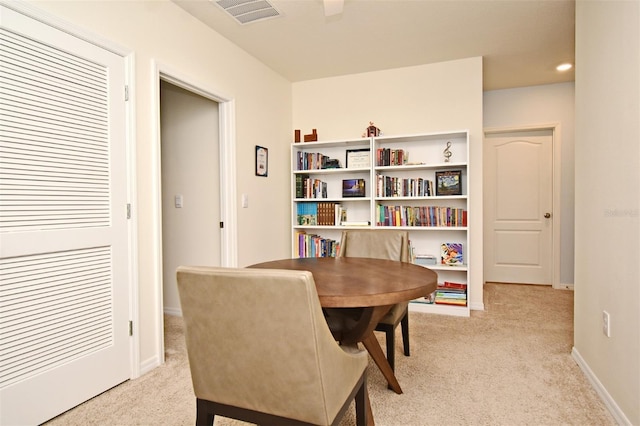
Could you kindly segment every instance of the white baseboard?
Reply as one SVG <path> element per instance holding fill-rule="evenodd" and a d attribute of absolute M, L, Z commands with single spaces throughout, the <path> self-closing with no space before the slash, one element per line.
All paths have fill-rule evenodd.
<path fill-rule="evenodd" d="M 164 314 L 172 316 L 175 316 L 182 317 L 182 313 L 180 308 L 174 308 L 164 307 L 163 310 Z"/>
<path fill-rule="evenodd" d="M 140 376 L 144 375 L 144 374 L 153 370 L 161 365 L 163 360 L 162 360 L 159 355 L 151 357 L 144 361 L 142 361 L 139 367 Z M 180 308 L 171 308 L 163 307 L 163 313 L 167 315 L 174 316 L 182 317 L 182 313 Z"/>
<path fill-rule="evenodd" d="M 158 357 L 154 356 L 142 362 L 140 366 L 140 376 L 141 376 L 147 373 L 160 366 L 161 364 L 160 359 L 159 361 Z"/>
<path fill-rule="evenodd" d="M 572 352 L 572 356 L 588 379 L 597 393 L 600 397 L 618 425 L 627 425 L 631 426 L 631 423 L 614 400 L 582 357 L 577 349 L 573 347 Z"/>
<path fill-rule="evenodd" d="M 561 283 L 552 287 L 555 289 L 564 290 L 574 290 L 574 285 L 572 282 L 571 284 L 567 283 Z"/>
<path fill-rule="evenodd" d="M 485 310 L 484 305 L 484 303 L 480 302 L 471 302 L 469 306 L 470 310 L 484 311 Z"/>

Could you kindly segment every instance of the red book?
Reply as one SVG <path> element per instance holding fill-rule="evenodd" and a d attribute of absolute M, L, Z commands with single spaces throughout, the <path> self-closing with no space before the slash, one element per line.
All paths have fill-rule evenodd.
<path fill-rule="evenodd" d="M 438 285 L 438 287 L 445 288 L 464 289 L 468 288 L 467 287 L 467 284 L 462 283 L 458 283 L 446 281 L 442 282 L 444 283 Z"/>

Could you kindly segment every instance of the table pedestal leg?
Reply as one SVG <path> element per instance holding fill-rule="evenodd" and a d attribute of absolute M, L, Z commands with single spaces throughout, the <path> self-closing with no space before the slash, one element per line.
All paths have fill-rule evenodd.
<path fill-rule="evenodd" d="M 403 393 L 399 383 L 396 378 L 374 334 L 371 332 L 363 338 L 362 342 L 367 350 L 387 381 L 392 390 L 399 394 Z"/>

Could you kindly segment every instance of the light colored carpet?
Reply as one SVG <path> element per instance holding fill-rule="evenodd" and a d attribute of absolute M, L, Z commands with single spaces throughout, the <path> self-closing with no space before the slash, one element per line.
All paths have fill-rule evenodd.
<path fill-rule="evenodd" d="M 369 368 L 369 392 L 376 425 L 382 426 L 467 425 L 616 425 L 614 420 L 570 355 L 573 341 L 573 292 L 538 286 L 499 284 L 485 284 L 485 312 L 472 311 L 471 319 L 411 312 L 410 318 L 411 357 L 402 355 L 400 330 L 397 328 L 396 374 L 404 392 L 401 396 L 388 390 L 381 374 L 373 363 Z M 181 318 L 166 316 L 166 364 L 138 379 L 129 381 L 48 422 L 48 426 L 69 425 L 193 425 L 195 421 L 195 403 L 182 334 Z M 216 418 L 215 426 L 234 426 L 247 424 L 225 418 Z M 353 406 L 340 424 L 350 426 L 356 424 Z M 383 333 L 377 333 L 384 349 Z"/>

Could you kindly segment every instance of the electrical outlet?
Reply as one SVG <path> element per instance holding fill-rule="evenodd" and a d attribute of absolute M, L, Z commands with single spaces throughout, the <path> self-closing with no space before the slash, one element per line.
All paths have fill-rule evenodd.
<path fill-rule="evenodd" d="M 607 311 L 603 311 L 603 316 L 602 329 L 605 336 L 610 337 L 610 315 Z"/>

